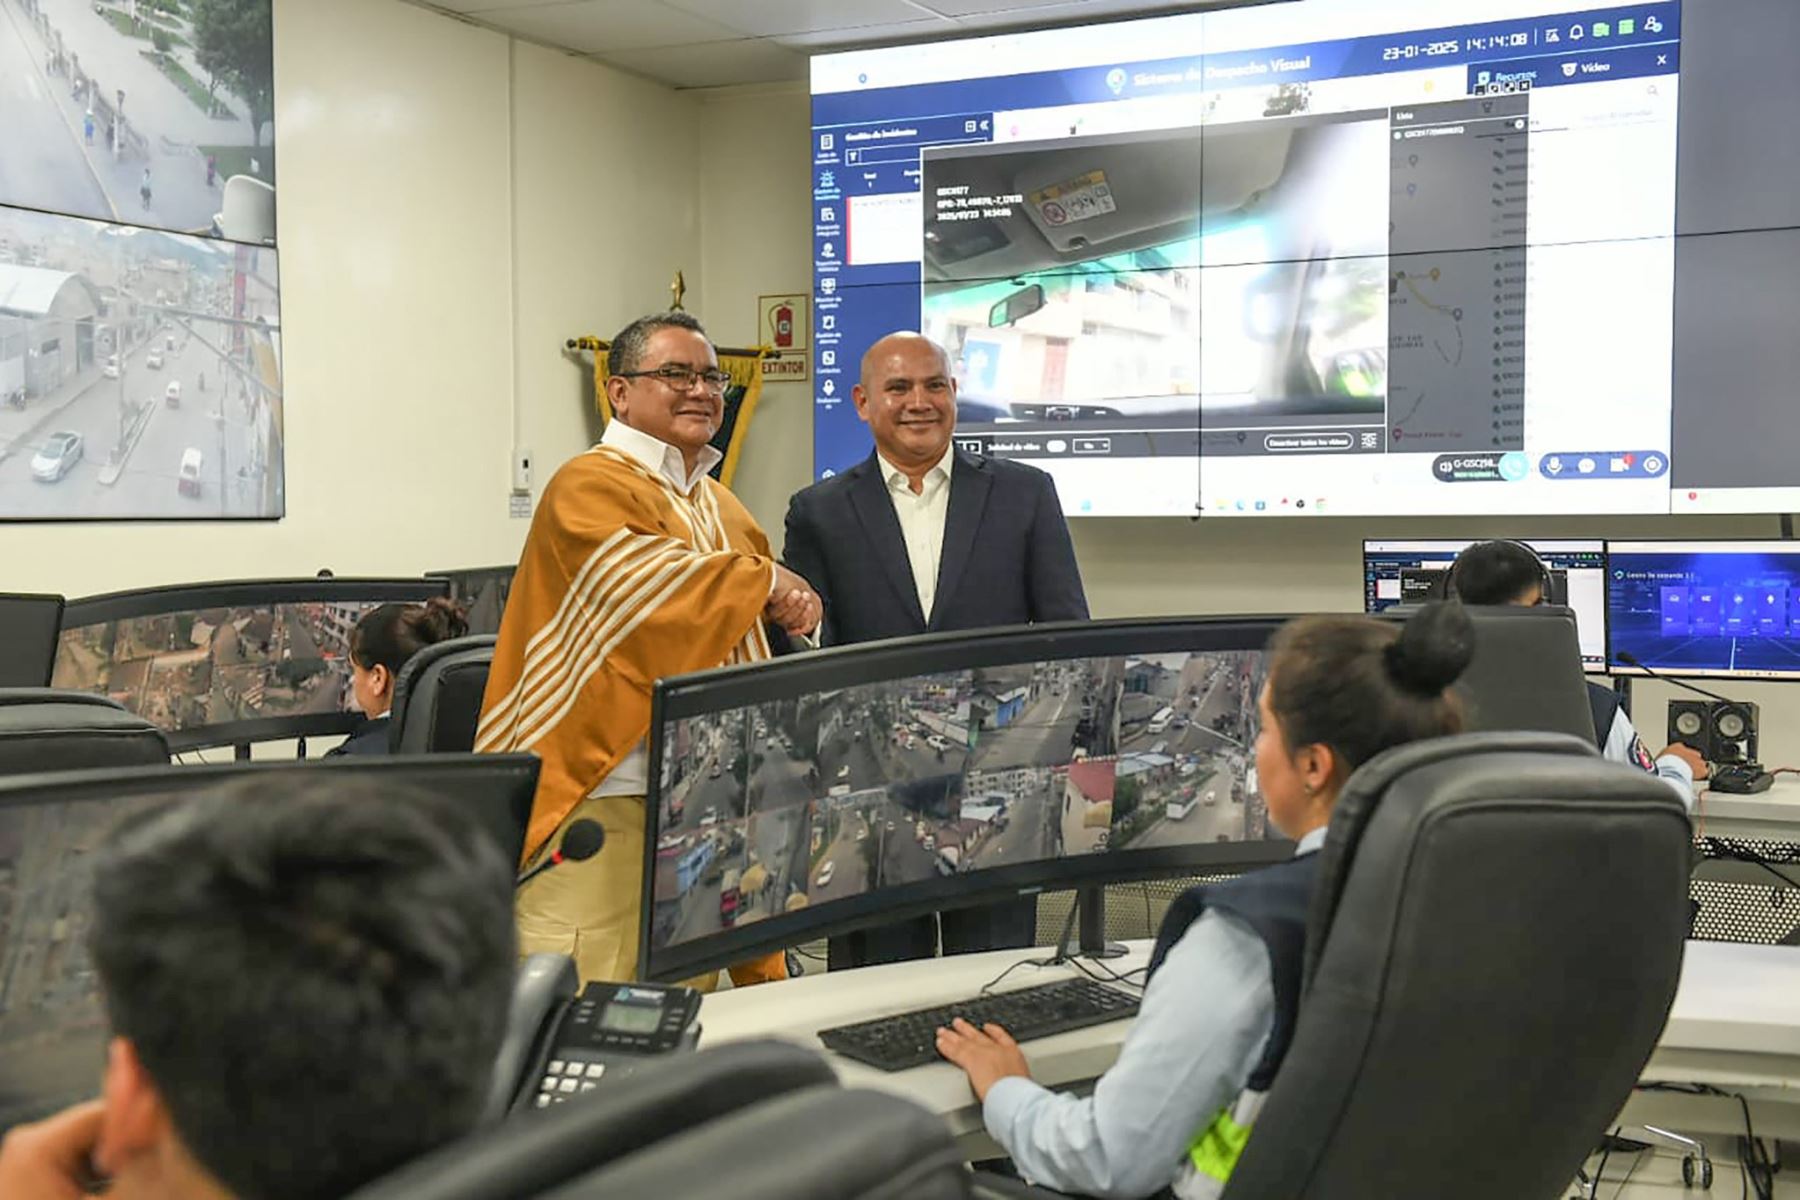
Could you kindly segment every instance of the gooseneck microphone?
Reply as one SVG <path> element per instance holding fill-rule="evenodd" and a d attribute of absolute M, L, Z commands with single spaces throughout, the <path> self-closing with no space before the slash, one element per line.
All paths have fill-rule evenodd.
<path fill-rule="evenodd" d="M 602 824 L 590 819 L 581 819 L 572 823 L 566 831 L 559 847 L 541 862 L 518 876 L 515 887 L 520 887 L 541 874 L 565 862 L 587 860 L 600 852 L 606 839 Z"/>
<path fill-rule="evenodd" d="M 1739 702 L 1656 671 L 1640 660 L 1631 651 L 1621 650 L 1614 655 L 1619 663 L 1641 670 L 1649 677 L 1668 684 L 1691 691 L 1709 699 L 1724 703 L 1735 704 Z"/>

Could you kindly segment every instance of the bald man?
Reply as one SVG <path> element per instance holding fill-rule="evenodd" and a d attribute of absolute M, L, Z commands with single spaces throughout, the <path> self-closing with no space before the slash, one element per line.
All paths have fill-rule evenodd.
<path fill-rule="evenodd" d="M 944 349 L 917 333 L 894 333 L 879 340 L 866 352 L 852 397 L 875 442 L 875 452 L 861 464 L 795 494 L 786 519 L 785 563 L 812 584 L 823 602 L 822 642 L 834 646 L 925 633 L 1088 618 L 1088 608 L 1066 523 L 1050 476 L 1022 463 L 973 455 L 953 448 L 957 388 Z M 1030 899 L 943 915 L 943 948 L 948 953 L 1030 945 L 1035 937 L 1035 904 Z M 926 918 L 831 941 L 832 967 L 930 956 L 938 940 L 934 921 Z"/>

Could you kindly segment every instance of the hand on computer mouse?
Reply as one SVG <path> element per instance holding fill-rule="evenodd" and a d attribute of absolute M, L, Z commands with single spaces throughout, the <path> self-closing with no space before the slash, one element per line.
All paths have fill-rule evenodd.
<path fill-rule="evenodd" d="M 1029 1078 L 1029 1067 L 1016 1042 L 1003 1027 L 991 1023 L 979 1028 L 962 1018 L 956 1018 L 950 1027 L 938 1029 L 936 1037 L 937 1051 L 946 1059 L 964 1070 L 979 1101 L 984 1101 L 990 1088 L 1001 1079 L 1011 1076 Z"/>
<path fill-rule="evenodd" d="M 1709 765 L 1699 752 L 1686 744 L 1677 742 L 1666 747 L 1657 757 L 1672 756 L 1679 758 L 1691 768 L 1694 778 L 1698 780 L 1707 778 L 1710 772 Z"/>
<path fill-rule="evenodd" d="M 104 1108 L 98 1100 L 74 1106 L 40 1122 L 13 1127 L 0 1144 L 0 1196 L 53 1200 L 73 1200 L 94 1194 L 89 1188 L 94 1174 L 90 1157 L 100 1138 Z"/>

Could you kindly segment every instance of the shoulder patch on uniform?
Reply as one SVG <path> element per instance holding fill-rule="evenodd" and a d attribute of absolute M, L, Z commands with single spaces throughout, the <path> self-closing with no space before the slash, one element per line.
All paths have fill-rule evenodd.
<path fill-rule="evenodd" d="M 1629 751 L 1629 758 L 1646 772 L 1654 772 L 1656 767 L 1654 758 L 1648 750 L 1641 736 L 1634 736 Z"/>

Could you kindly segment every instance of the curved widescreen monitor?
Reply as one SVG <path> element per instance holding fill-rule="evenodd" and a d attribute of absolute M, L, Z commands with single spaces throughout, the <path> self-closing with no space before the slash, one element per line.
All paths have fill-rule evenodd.
<path fill-rule="evenodd" d="M 1267 864 L 1290 855 L 1292 846 L 1271 830 L 1253 768 L 1264 647 L 1278 620 L 1192 618 L 1021 627 L 881 642 L 659 681 L 654 695 L 640 968 L 645 978 L 677 979 L 803 940 L 921 913 L 1048 889 Z"/>
<path fill-rule="evenodd" d="M 65 600 L 62 596 L 51 594 L 0 594 L 0 687 L 44 687 L 50 682 Z"/>
<path fill-rule="evenodd" d="M 1676 675 L 1751 678 L 1800 678 L 1800 541 L 1689 542 L 1614 542 L 1609 543 L 1609 671 L 1642 675 L 1641 667 Z"/>
<path fill-rule="evenodd" d="M 52 679 L 54 686 L 106 694 L 165 729 L 174 751 L 285 738 L 348 733 L 361 717 L 351 709 L 349 635 L 360 616 L 384 602 L 418 602 L 446 594 L 448 583 L 442 578 L 402 579 L 307 578 L 204 583 L 108 594 L 70 601 L 65 610 Z"/>
<path fill-rule="evenodd" d="M 449 581 L 451 599 L 463 606 L 469 634 L 497 634 L 516 569 L 515 565 L 426 571 L 427 577 L 442 577 Z"/>
<path fill-rule="evenodd" d="M 121 822 L 145 810 L 215 787 L 247 780 L 258 782 L 258 794 L 277 804 L 294 778 L 326 771 L 338 780 L 371 779 L 395 789 L 418 789 L 466 806 L 509 863 L 518 860 L 538 775 L 538 760 L 532 755 L 445 754 L 385 757 L 353 756 L 318 762 L 274 762 L 117 768 L 0 778 L 0 1134 L 16 1123 L 38 1119 L 95 1093 L 105 1062 L 108 1028 L 98 981 L 86 945 L 93 918 L 90 888 L 94 854 Z"/>

